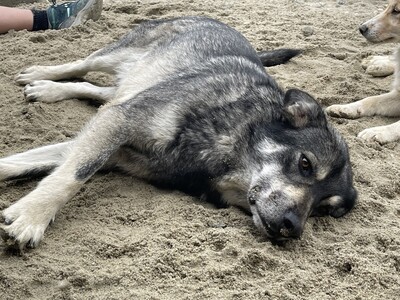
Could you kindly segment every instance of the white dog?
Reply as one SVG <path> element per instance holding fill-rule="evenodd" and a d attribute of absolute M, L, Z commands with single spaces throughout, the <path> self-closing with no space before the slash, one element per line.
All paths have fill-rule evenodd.
<path fill-rule="evenodd" d="M 400 51 L 396 51 L 393 58 L 388 56 L 382 57 L 373 57 L 367 68 L 367 73 L 376 76 L 383 76 L 391 74 L 394 69 L 394 79 L 392 89 L 389 93 L 376 96 L 368 97 L 364 99 L 353 103 L 342 105 L 333 105 L 327 108 L 327 113 L 333 116 L 348 118 L 357 118 L 365 116 L 382 115 L 380 116 L 396 117 L 400 117 Z M 389 0 L 389 4 L 385 11 L 364 23 L 359 27 L 361 34 L 369 41 L 375 43 L 392 41 L 396 42 L 400 41 L 400 0 Z M 376 141 L 382 144 L 395 141 L 400 140 L 400 120 L 394 123 L 386 126 L 381 126 L 365 129 L 358 134 L 359 137 L 368 141 Z"/>

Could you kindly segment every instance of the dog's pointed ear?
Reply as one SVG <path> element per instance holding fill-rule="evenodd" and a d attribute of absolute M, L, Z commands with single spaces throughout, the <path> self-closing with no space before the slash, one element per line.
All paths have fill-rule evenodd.
<path fill-rule="evenodd" d="M 284 116 L 285 121 L 289 122 L 293 127 L 298 128 L 315 125 L 325 125 L 327 121 L 324 113 L 321 107 L 313 97 L 307 93 L 297 89 L 289 89 L 286 93 L 284 99 L 283 118 Z"/>

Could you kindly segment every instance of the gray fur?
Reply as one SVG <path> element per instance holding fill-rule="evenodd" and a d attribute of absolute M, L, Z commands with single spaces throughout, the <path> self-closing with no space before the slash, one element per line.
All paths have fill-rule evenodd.
<path fill-rule="evenodd" d="M 357 195 L 352 184 L 352 173 L 346 144 L 342 138 L 328 123 L 324 113 L 316 101 L 307 93 L 294 89 L 285 93 L 266 72 L 256 52 L 242 35 L 233 29 L 215 20 L 199 17 L 188 17 L 171 20 L 157 20 L 144 23 L 116 42 L 94 53 L 84 60 L 60 66 L 46 67 L 31 67 L 17 77 L 17 83 L 28 84 L 26 94 L 42 101 L 55 90 L 62 92 L 65 82 L 52 85 L 52 81 L 85 74 L 90 71 L 103 71 L 117 74 L 117 86 L 105 89 L 88 86 L 86 94 L 97 98 L 106 104 L 70 145 L 67 152 L 60 147 L 58 166 L 34 191 L 3 212 L 7 224 L 3 225 L 4 236 L 13 238 L 20 244 L 30 243 L 35 246 L 41 239 L 46 226 L 31 227 L 29 221 L 34 218 L 36 223 L 44 223 L 53 218 L 58 209 L 97 171 L 103 168 L 117 168 L 157 184 L 179 189 L 224 205 L 237 205 L 252 213 L 256 226 L 272 239 L 299 238 L 309 214 L 329 214 L 338 218 L 353 207 Z M 6 162 L 12 161 L 12 157 L 0 159 L 0 178 L 6 179 L 18 175 L 4 168 Z M 71 97 L 82 95 L 79 84 L 76 89 L 69 85 L 67 94 Z M 47 205 L 46 213 L 36 216 L 36 205 Z M 34 162 L 44 168 L 45 153 L 41 153 Z M 20 174 L 28 174 L 36 168 L 30 164 Z M 63 100 L 62 93 L 52 101 Z M 62 176 L 67 183 L 59 185 Z"/>

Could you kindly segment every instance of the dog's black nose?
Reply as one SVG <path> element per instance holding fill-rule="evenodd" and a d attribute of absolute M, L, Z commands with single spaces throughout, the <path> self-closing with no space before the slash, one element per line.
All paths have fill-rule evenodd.
<path fill-rule="evenodd" d="M 363 35 L 365 35 L 368 31 L 368 27 L 365 25 L 361 25 L 359 28 L 360 33 Z"/>
<path fill-rule="evenodd" d="M 298 238 L 301 236 L 302 232 L 302 226 L 300 220 L 300 219 L 297 215 L 292 212 L 288 211 L 283 217 L 283 218 L 279 231 L 280 235 L 286 238 Z"/>

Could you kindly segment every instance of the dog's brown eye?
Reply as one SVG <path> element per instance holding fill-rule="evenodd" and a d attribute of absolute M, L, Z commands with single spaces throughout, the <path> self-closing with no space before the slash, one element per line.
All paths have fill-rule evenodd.
<path fill-rule="evenodd" d="M 307 170 L 311 167 L 310 163 L 307 159 L 307 158 L 303 156 L 301 160 L 301 166 L 303 170 Z"/>
<path fill-rule="evenodd" d="M 303 176 L 310 176 L 312 172 L 312 167 L 310 162 L 305 155 L 301 155 L 299 161 L 299 167 L 300 171 Z"/>

